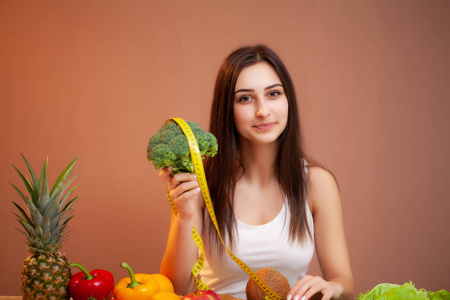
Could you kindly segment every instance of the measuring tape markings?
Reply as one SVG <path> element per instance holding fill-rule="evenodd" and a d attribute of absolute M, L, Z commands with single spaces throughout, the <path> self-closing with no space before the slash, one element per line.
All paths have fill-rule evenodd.
<path fill-rule="evenodd" d="M 196 139 L 190 127 L 187 122 L 180 118 L 170 118 L 166 123 L 173 120 L 180 126 L 188 141 L 190 152 L 198 182 L 204 199 L 205 205 L 209 213 L 212 222 L 225 249 L 232 259 L 246 272 L 271 299 L 276 300 L 281 300 L 284 298 L 276 293 L 264 282 L 257 276 L 255 272 L 229 250 L 226 245 L 221 235 L 215 214 L 205 176 L 202 159 Z M 199 257 L 192 270 L 196 287 L 200 290 L 210 289 L 207 285 L 201 282 L 197 277 L 204 264 L 204 258 L 203 243 L 201 237 L 195 228 L 193 227 L 192 237 L 200 251 Z M 169 194 L 168 188 L 166 184 L 166 192 L 171 207 L 175 215 L 177 214 L 177 209 Z"/>
<path fill-rule="evenodd" d="M 192 272 L 196 278 L 198 274 L 202 268 L 204 264 L 204 260 L 203 243 L 201 238 L 199 234 L 195 228 L 193 226 L 192 233 L 192 238 L 200 249 L 201 254 L 199 258 L 192 271 Z"/>
<path fill-rule="evenodd" d="M 176 206 L 173 200 L 171 199 L 169 191 L 167 187 L 167 185 L 166 181 L 164 181 L 166 192 L 167 197 L 169 200 L 169 202 L 171 209 L 176 217 L 177 213 L 178 215 L 178 211 Z"/>

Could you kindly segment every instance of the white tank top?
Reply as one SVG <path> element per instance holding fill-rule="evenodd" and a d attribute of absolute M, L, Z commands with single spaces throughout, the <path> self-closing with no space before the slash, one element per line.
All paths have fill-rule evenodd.
<path fill-rule="evenodd" d="M 314 241 L 308 238 L 302 245 L 296 240 L 293 244 L 289 239 L 290 210 L 286 200 L 278 214 L 271 222 L 262 225 L 254 226 L 250 226 L 236 219 L 237 231 L 235 247 L 232 252 L 255 272 L 262 268 L 271 267 L 279 271 L 287 277 L 291 286 L 307 274 L 308 267 L 314 252 Z M 225 250 L 221 258 L 216 251 L 211 251 L 209 241 L 207 236 L 203 237 L 205 257 L 205 263 L 199 275 L 199 279 L 213 290 L 219 293 L 229 294 L 237 298 L 246 299 L 245 292 L 246 286 L 249 276 L 239 265 L 233 261 Z M 312 236 L 314 236 L 314 228 L 312 215 L 309 206 L 308 202 L 306 202 L 306 211 L 308 223 L 311 231 Z M 225 241 L 228 247 L 227 239 Z"/>

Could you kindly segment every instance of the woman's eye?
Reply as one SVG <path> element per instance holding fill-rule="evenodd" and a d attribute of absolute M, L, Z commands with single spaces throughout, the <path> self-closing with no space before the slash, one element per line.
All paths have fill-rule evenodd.
<path fill-rule="evenodd" d="M 251 100 L 251 97 L 247 95 L 245 95 L 240 97 L 239 96 L 238 102 L 247 102 Z"/>
<path fill-rule="evenodd" d="M 272 97 L 277 97 L 281 95 L 281 92 L 279 91 L 271 91 L 270 93 L 269 91 L 269 96 Z"/>

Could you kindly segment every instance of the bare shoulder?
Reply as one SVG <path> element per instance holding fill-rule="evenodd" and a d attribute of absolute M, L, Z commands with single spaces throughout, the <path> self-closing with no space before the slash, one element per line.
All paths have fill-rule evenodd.
<path fill-rule="evenodd" d="M 340 202 L 340 199 L 338 185 L 334 176 L 331 172 L 324 168 L 319 166 L 310 166 L 308 169 L 308 182 L 307 180 L 308 188 L 308 200 L 313 211 L 321 207 Z"/>
<path fill-rule="evenodd" d="M 310 166 L 308 169 L 308 189 L 312 191 L 316 191 L 318 192 L 331 189 L 331 190 L 338 189 L 338 185 L 334 176 L 331 172 L 324 168 L 319 166 Z"/>

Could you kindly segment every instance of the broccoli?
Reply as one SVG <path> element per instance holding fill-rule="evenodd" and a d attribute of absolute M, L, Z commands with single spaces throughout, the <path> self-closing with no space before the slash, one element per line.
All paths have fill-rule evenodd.
<path fill-rule="evenodd" d="M 147 149 L 147 157 L 149 161 L 153 163 L 156 169 L 165 168 L 171 166 L 173 167 L 172 174 L 185 172 L 194 173 L 194 166 L 192 162 L 187 139 L 182 130 L 176 122 L 172 120 L 170 120 L 155 134 L 150 138 Z M 190 127 L 197 141 L 202 158 L 215 156 L 218 149 L 217 141 L 213 133 L 205 132 L 198 123 L 186 121 Z"/>

